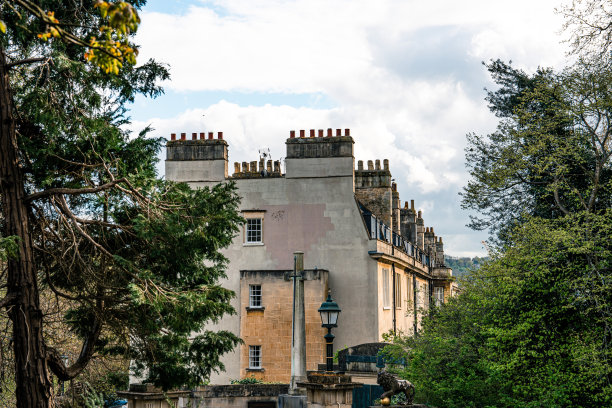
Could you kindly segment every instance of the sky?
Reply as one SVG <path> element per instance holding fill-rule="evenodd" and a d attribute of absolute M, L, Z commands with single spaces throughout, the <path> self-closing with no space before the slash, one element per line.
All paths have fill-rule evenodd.
<path fill-rule="evenodd" d="M 156 99 L 138 98 L 131 106 L 132 129 L 136 131 L 150 124 L 154 129 L 153 136 L 170 138 L 170 133 L 222 131 L 229 145 L 230 170 L 233 162 L 258 160 L 260 149 L 269 149 L 273 160 L 283 159 L 289 130 L 349 128 L 355 141 L 355 160 L 388 159 L 402 202 L 414 199 L 417 208 L 422 210 L 426 226 L 433 226 L 437 235 L 443 237 L 446 254 L 456 256 L 486 256 L 482 242 L 488 236 L 486 231 L 473 231 L 466 227 L 470 213 L 461 209 L 459 194 L 470 178 L 463 159 L 467 133 L 487 134 L 495 130 L 498 120 L 488 111 L 484 89 L 495 89 L 482 62 L 500 58 L 530 73 L 539 67 L 565 67 L 567 46 L 562 41 L 562 17 L 554 12 L 562 2 L 545 0 L 414 0 L 235 0 L 217 1 L 183 0 L 150 0 L 140 13 L 142 21 L 134 42 L 140 45 L 139 62 L 152 58 L 169 66 L 171 79 L 162 83 L 166 93 Z M 160 171 L 166 155 L 162 153 Z"/>

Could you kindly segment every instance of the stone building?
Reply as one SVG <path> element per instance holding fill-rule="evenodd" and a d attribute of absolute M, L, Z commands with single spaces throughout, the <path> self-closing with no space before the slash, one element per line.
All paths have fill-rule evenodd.
<path fill-rule="evenodd" d="M 233 175 L 228 172 L 228 144 L 221 133 L 195 133 L 188 139 L 185 134 L 172 134 L 167 146 L 166 179 L 188 183 L 193 187 L 209 186 L 221 182 L 235 181 L 241 200 L 240 210 L 246 221 L 241 232 L 224 252 L 230 261 L 224 286 L 237 292 L 233 304 L 238 314 L 223 319 L 215 328 L 231 330 L 244 340 L 244 344 L 222 359 L 227 371 L 212 378 L 212 383 L 226 383 L 231 379 L 253 376 L 269 381 L 288 382 L 290 377 L 290 359 L 292 300 L 292 283 L 288 276 L 293 267 L 293 251 L 304 251 L 307 348 L 307 370 L 313 370 L 324 361 L 324 333 L 317 310 L 329 289 L 342 310 L 334 344 L 336 350 L 349 346 L 381 341 L 383 334 L 391 331 L 411 333 L 418 329 L 422 314 L 434 302 L 444 302 L 456 289 L 450 268 L 444 267 L 444 252 L 442 238 L 435 235 L 433 227 L 426 227 L 421 211 L 415 210 L 414 202 L 402 204 L 387 161 L 355 162 L 353 151 L 354 141 L 349 130 L 316 130 L 292 132 L 286 142 L 285 173 L 281 172 L 281 162 L 262 159 L 234 164 Z"/>

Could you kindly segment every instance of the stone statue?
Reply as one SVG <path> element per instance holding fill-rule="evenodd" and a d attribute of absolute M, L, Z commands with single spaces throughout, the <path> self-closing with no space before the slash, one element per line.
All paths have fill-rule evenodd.
<path fill-rule="evenodd" d="M 412 405 L 415 392 L 413 384 L 406 380 L 402 380 L 383 370 L 378 373 L 377 382 L 385 391 L 380 397 L 380 399 L 390 398 L 395 395 L 403 392 L 406 398 L 406 402 L 401 405 Z"/>

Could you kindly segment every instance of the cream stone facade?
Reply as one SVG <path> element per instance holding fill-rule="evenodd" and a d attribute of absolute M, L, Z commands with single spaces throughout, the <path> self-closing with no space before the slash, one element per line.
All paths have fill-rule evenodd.
<path fill-rule="evenodd" d="M 292 281 L 286 277 L 293 267 L 293 251 L 304 251 L 307 348 L 307 365 L 309 370 L 324 362 L 324 334 L 317 311 L 329 291 L 342 310 L 335 333 L 334 349 L 380 341 L 388 331 L 412 333 L 419 328 L 423 314 L 433 303 L 445 301 L 456 289 L 451 270 L 444 266 L 444 251 L 442 239 L 434 234 L 434 229 L 425 226 L 421 211 L 416 211 L 413 202 L 401 208 L 398 190 L 392 181 L 388 160 L 355 163 L 353 152 L 354 142 L 348 130 L 329 130 L 289 132 L 284 174 L 279 162 L 260 160 L 235 164 L 232 176 L 228 171 L 228 144 L 221 134 L 193 134 L 189 141 L 184 133 L 178 139 L 174 133 L 167 145 L 166 177 L 171 180 L 187 182 L 193 187 L 209 186 L 221 182 L 235 182 L 241 199 L 240 209 L 247 222 L 224 253 L 230 261 L 224 286 L 237 292 L 233 304 L 238 314 L 224 318 L 214 328 L 231 330 L 244 340 L 244 344 L 222 359 L 227 370 L 212 378 L 211 383 L 226 383 L 230 380 L 252 375 L 267 381 L 289 382 L 292 302 Z"/>

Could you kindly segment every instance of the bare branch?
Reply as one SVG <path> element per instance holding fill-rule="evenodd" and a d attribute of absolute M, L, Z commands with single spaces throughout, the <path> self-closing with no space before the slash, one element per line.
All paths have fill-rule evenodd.
<path fill-rule="evenodd" d="M 18 296 L 17 293 L 9 293 L 11 294 L 7 294 L 4 298 L 0 300 L 0 309 L 10 306 L 14 303 Z"/>
<path fill-rule="evenodd" d="M 76 195 L 96 193 L 102 191 L 110 189 L 118 184 L 127 182 L 127 179 L 123 178 L 114 180 L 99 186 L 87 188 L 52 188 L 28 195 L 23 199 L 27 202 L 41 198 L 46 197 L 53 195 Z"/>
<path fill-rule="evenodd" d="M 20 65 L 30 64 L 32 63 L 46 61 L 50 60 L 52 58 L 46 57 L 42 57 L 38 58 L 29 58 L 16 61 L 6 64 L 7 69 Z"/>
<path fill-rule="evenodd" d="M 102 325 L 100 319 L 96 317 L 92 323 L 91 328 L 87 336 L 82 345 L 81 351 L 75 363 L 68 367 L 64 363 L 59 352 L 55 348 L 48 347 L 46 351 L 47 355 L 46 358 L 53 373 L 62 381 L 66 381 L 71 379 L 78 375 L 87 365 L 93 356 L 94 346 L 101 333 Z"/>

